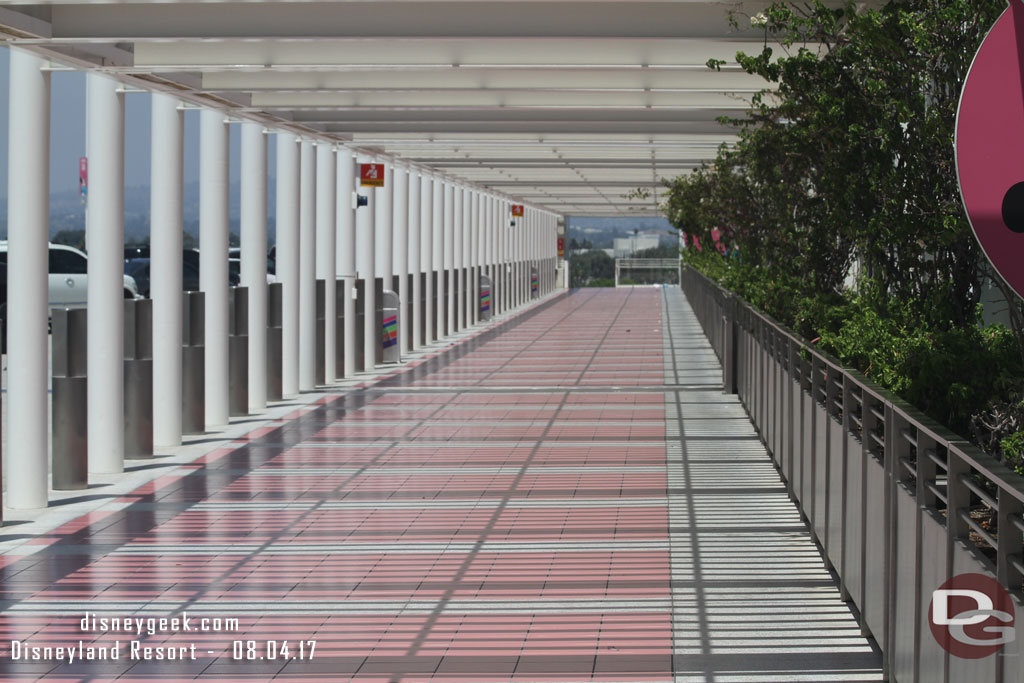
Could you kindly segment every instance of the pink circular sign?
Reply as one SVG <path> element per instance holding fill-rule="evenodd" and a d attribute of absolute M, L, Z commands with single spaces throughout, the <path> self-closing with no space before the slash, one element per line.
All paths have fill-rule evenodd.
<path fill-rule="evenodd" d="M 957 170 L 963 203 L 975 235 L 989 261 L 1019 296 L 1024 294 L 1024 1 L 1011 0 L 1010 5 L 995 23 L 976 54 L 964 86 L 957 115 L 955 145 Z"/>

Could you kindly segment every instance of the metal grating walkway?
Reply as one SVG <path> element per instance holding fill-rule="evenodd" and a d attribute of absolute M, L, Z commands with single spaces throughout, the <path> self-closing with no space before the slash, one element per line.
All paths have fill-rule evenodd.
<path fill-rule="evenodd" d="M 0 681 L 300 681 L 398 683 L 764 682 L 881 680 L 879 657 L 859 631 L 736 398 L 721 394 L 719 367 L 687 304 L 674 289 L 585 290 L 549 300 L 406 371 L 255 432 L 235 448 L 219 451 L 37 541 L 45 548 L 24 558 L 4 556 Z M 86 611 L 104 616 L 173 617 L 238 618 L 238 632 L 83 633 L 79 623 Z M 97 662 L 10 661 L 9 640 L 26 640 L 30 646 L 121 645 L 120 659 Z M 196 658 L 180 662 L 130 660 L 130 640 L 140 647 L 195 646 Z"/>

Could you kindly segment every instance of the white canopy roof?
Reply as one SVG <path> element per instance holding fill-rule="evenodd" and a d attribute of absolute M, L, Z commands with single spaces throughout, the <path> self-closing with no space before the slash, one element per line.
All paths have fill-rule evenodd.
<path fill-rule="evenodd" d="M 237 115 L 420 164 L 563 215 L 657 215 L 661 180 L 687 172 L 734 136 L 716 117 L 739 113 L 763 82 L 740 71 L 734 60 L 736 51 L 758 52 L 763 44 L 762 31 L 730 28 L 727 13 L 755 14 L 768 4 L 762 1 L 714 2 L 695 0 L 383 0 L 196 2 L 98 2 L 58 0 L 32 4 L 6 3 L 0 10 L 0 37 L 45 53 L 58 62 L 113 73 L 129 84 L 179 93 L 186 101 L 218 107 Z M 728 60 L 719 73 L 704 66 L 710 57 Z"/>

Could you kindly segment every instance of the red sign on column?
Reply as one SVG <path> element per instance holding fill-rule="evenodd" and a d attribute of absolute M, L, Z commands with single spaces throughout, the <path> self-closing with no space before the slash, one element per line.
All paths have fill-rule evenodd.
<path fill-rule="evenodd" d="M 383 187 L 385 174 L 384 164 L 364 163 L 360 165 L 360 186 Z"/>
<path fill-rule="evenodd" d="M 518 217 L 524 216 L 524 205 L 514 204 L 511 207 L 511 212 L 512 216 L 520 216 Z"/>
<path fill-rule="evenodd" d="M 557 237 L 557 254 L 559 258 L 564 258 L 564 252 L 565 254 L 564 245 L 565 247 L 564 237 Z"/>

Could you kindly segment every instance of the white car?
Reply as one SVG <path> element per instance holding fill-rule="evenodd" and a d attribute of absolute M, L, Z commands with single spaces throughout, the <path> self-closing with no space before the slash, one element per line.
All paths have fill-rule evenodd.
<path fill-rule="evenodd" d="M 69 246 L 50 243 L 48 261 L 48 302 L 50 308 L 83 307 L 87 305 L 87 257 L 84 252 Z M 140 299 L 136 281 L 130 276 L 124 274 L 124 299 Z M 0 260 L 7 261 L 8 241 L 0 241 Z"/>

